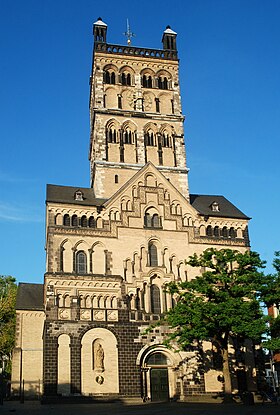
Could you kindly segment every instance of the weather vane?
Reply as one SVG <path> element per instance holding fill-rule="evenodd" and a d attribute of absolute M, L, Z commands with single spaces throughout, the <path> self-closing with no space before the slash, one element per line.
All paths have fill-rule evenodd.
<path fill-rule="evenodd" d="M 131 38 L 137 36 L 132 32 L 131 32 L 128 19 L 127 20 L 127 29 L 125 33 L 124 34 L 127 38 L 127 44 L 130 45 L 131 43 Z"/>

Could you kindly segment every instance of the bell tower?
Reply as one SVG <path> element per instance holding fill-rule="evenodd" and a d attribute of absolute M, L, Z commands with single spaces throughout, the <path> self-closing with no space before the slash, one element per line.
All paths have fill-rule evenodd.
<path fill-rule="evenodd" d="M 152 162 L 188 200 L 189 197 L 188 184 L 183 125 L 184 119 L 182 113 L 178 69 L 178 61 L 176 39 L 177 34 L 168 25 L 162 36 L 163 49 L 151 49 L 133 46 L 129 44 L 124 46 L 107 43 L 107 26 L 100 17 L 93 25 L 94 43 L 93 60 L 90 87 L 90 148 L 89 155 L 91 174 L 91 185 L 94 189 L 95 196 L 101 198 L 109 198 L 141 168 L 148 162 Z"/>

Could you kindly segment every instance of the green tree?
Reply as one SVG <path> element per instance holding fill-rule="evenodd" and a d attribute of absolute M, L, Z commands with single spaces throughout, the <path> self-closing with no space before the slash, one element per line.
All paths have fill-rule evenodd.
<path fill-rule="evenodd" d="M 267 275 L 267 284 L 264 288 L 261 294 L 261 298 L 266 307 L 272 311 L 275 308 L 280 310 L 280 251 L 275 251 L 275 257 L 273 261 L 273 266 L 275 270 L 275 273 Z M 274 352 L 280 352 L 280 313 L 276 317 L 270 313 L 269 320 L 269 329 L 268 333 L 270 338 L 264 342 L 263 341 L 263 346 L 270 350 Z"/>
<path fill-rule="evenodd" d="M 173 329 L 167 342 L 174 340 L 184 349 L 196 343 L 200 344 L 204 341 L 211 341 L 218 347 L 222 357 L 222 365 L 224 381 L 224 393 L 229 396 L 232 392 L 229 359 L 229 346 L 231 340 L 243 341 L 250 338 L 253 342 L 260 342 L 261 336 L 266 330 L 266 319 L 261 307 L 258 295 L 266 284 L 266 279 L 263 273 L 258 270 L 265 266 L 256 252 L 241 252 L 229 249 L 223 249 L 219 250 L 212 248 L 206 250 L 199 257 L 195 254 L 188 259 L 187 263 L 204 271 L 195 278 L 187 282 L 173 283 L 169 285 L 170 292 L 177 295 L 178 301 L 174 308 L 167 312 L 165 319 Z"/>
<path fill-rule="evenodd" d="M 10 373 L 11 365 L 11 358 L 12 352 L 14 345 L 15 336 L 16 314 L 15 307 L 17 287 L 15 278 L 8 276 L 0 276 L 0 365 L 4 361 L 6 362 L 6 366 L 5 371 Z"/>

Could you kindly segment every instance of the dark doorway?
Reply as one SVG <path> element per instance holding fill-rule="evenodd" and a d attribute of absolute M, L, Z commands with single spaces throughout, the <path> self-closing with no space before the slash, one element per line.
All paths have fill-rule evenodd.
<path fill-rule="evenodd" d="M 241 394 L 242 393 L 246 391 L 247 391 L 247 381 L 246 374 L 245 370 L 237 370 L 237 376 L 238 390 Z"/>
<path fill-rule="evenodd" d="M 168 369 L 166 368 L 152 368 L 150 372 L 151 390 L 151 401 L 155 402 L 156 401 L 168 401 L 169 399 L 169 394 L 168 373 Z"/>

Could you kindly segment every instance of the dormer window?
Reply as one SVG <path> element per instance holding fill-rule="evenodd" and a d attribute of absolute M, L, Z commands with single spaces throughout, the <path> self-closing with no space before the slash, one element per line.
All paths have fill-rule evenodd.
<path fill-rule="evenodd" d="M 211 210 L 214 212 L 219 212 L 220 210 L 219 204 L 217 202 L 213 202 L 211 206 Z"/>
<path fill-rule="evenodd" d="M 75 197 L 74 197 L 76 201 L 82 201 L 84 200 L 83 193 L 79 190 L 75 192 Z"/>

